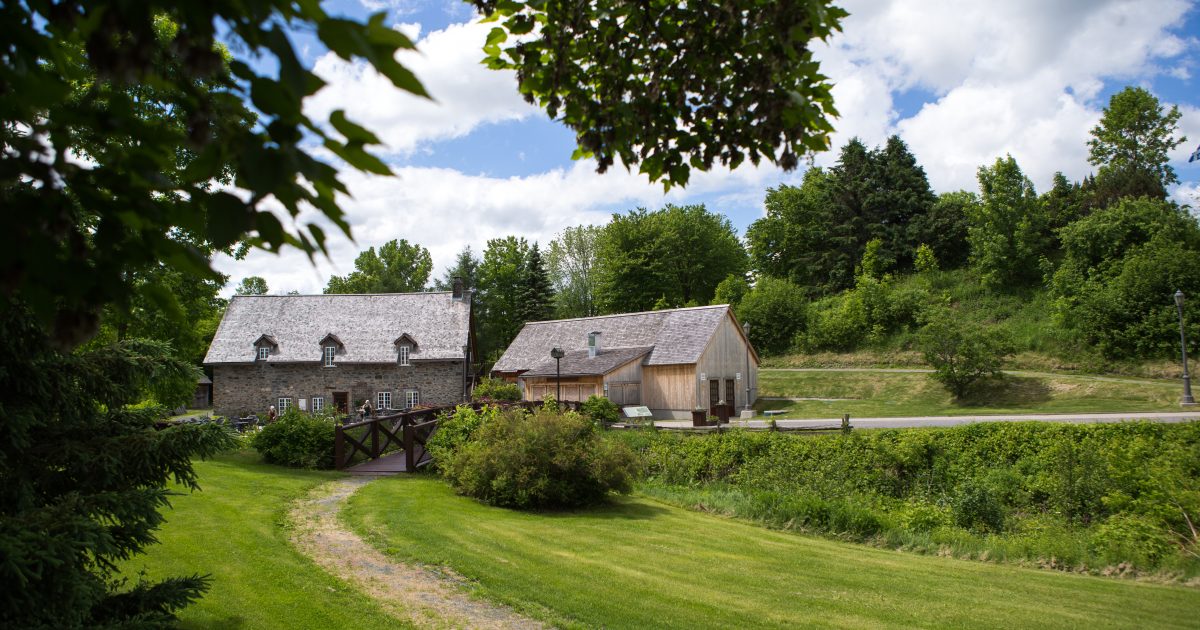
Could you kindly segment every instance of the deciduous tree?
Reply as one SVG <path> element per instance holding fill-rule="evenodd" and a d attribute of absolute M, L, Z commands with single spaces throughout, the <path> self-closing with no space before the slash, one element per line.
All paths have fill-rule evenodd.
<path fill-rule="evenodd" d="M 246 276 L 241 282 L 235 290 L 235 295 L 266 295 L 269 291 L 268 285 L 265 279 L 259 276 Z"/>
<path fill-rule="evenodd" d="M 1181 114 L 1176 105 L 1165 111 L 1159 100 L 1144 88 L 1130 86 L 1113 95 L 1100 121 L 1091 131 L 1092 138 L 1088 141 L 1089 163 L 1098 167 L 1097 180 L 1111 201 L 1124 196 L 1148 196 L 1165 199 L 1167 186 L 1179 181 L 1169 162 L 1168 153 L 1186 140 L 1186 136 L 1174 137 Z"/>
<path fill-rule="evenodd" d="M 597 241 L 603 229 L 599 226 L 590 225 L 567 228 L 550 243 L 547 255 L 547 266 L 555 292 L 555 313 L 558 318 L 590 317 L 598 314 L 596 299 L 597 269 Z"/>
<path fill-rule="evenodd" d="M 418 244 L 411 244 L 404 239 L 390 241 L 382 245 L 376 254 L 375 247 L 370 247 L 355 259 L 355 270 L 346 276 L 332 276 L 323 292 L 330 294 L 396 293 L 424 291 L 432 269 L 432 259 L 428 250 Z"/>

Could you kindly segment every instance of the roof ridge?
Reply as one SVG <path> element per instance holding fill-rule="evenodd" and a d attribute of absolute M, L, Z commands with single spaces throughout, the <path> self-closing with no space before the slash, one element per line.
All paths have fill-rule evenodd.
<path fill-rule="evenodd" d="M 526 325 L 534 324 L 555 323 L 612 318 L 661 313 L 664 314 L 675 312 L 721 308 L 728 308 L 730 304 L 720 304 L 718 305 L 711 305 L 688 307 L 683 307 L 672 309 L 653 310 L 628 313 L 620 313 L 582 317 L 562 319 L 530 321 Z"/>

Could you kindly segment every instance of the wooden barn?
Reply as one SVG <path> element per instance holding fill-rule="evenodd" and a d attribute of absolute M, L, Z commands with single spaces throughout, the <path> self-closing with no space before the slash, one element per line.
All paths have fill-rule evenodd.
<path fill-rule="evenodd" d="M 728 305 L 722 305 L 527 323 L 494 366 L 491 374 L 521 384 L 526 400 L 538 400 L 560 388 L 562 400 L 584 400 L 593 394 L 606 396 L 621 406 L 640 405 L 648 407 L 656 418 L 690 418 L 692 409 L 730 405 L 735 412 L 753 404 L 757 396 L 757 375 L 759 359 Z M 551 354 L 556 347 L 563 355 L 557 361 Z"/>

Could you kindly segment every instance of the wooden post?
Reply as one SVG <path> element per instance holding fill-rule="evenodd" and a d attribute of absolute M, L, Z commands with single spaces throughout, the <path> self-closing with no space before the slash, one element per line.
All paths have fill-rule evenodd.
<path fill-rule="evenodd" d="M 343 467 L 344 451 L 344 444 L 343 427 L 338 423 L 335 427 L 335 468 L 340 471 Z"/>
<path fill-rule="evenodd" d="M 849 434 L 851 431 L 850 418 L 850 414 L 844 414 L 842 418 L 841 426 L 841 430 L 843 434 Z"/>
<path fill-rule="evenodd" d="M 415 452 L 414 428 L 411 422 L 405 422 L 403 426 L 403 446 L 405 453 L 405 470 L 408 472 L 415 472 L 416 467 Z"/>
<path fill-rule="evenodd" d="M 370 422 L 371 455 L 372 459 L 375 459 L 379 457 L 379 447 L 378 422 Z"/>

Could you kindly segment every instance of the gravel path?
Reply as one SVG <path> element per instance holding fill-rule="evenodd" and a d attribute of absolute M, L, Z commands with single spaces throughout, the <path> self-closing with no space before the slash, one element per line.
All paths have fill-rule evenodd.
<path fill-rule="evenodd" d="M 368 477 L 352 477 L 327 483 L 317 487 L 294 505 L 288 516 L 292 528 L 290 538 L 294 546 L 331 574 L 354 586 L 374 599 L 392 616 L 422 627 L 491 628 L 544 628 L 544 624 L 520 615 L 508 608 L 469 597 L 462 590 L 465 579 L 445 569 L 437 571 L 396 562 L 369 545 L 339 522 L 337 516 L 348 497 L 372 479 Z"/>

